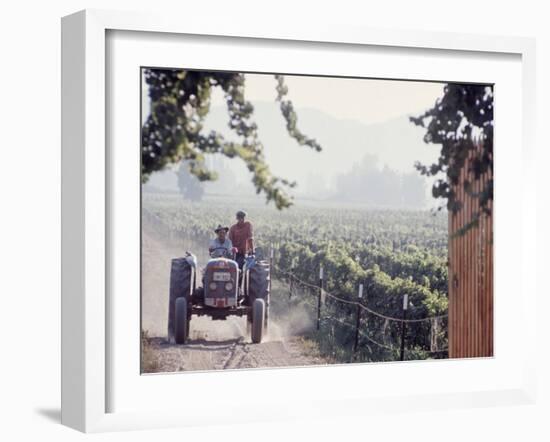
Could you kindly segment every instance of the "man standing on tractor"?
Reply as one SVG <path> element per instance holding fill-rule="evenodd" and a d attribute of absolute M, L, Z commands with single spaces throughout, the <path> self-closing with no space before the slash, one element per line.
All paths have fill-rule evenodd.
<path fill-rule="evenodd" d="M 214 231 L 218 237 L 210 241 L 209 248 L 209 252 L 212 258 L 224 257 L 228 258 L 232 257 L 233 252 L 235 251 L 231 240 L 226 237 L 229 228 L 219 225 Z"/>
<path fill-rule="evenodd" d="M 237 222 L 233 225 L 231 227 L 229 231 L 229 237 L 234 247 L 236 247 L 237 251 L 235 260 L 238 264 L 239 268 L 242 268 L 247 255 L 255 253 L 253 233 L 253 225 L 248 221 L 244 221 L 247 215 L 245 211 L 239 210 L 236 214 Z"/>

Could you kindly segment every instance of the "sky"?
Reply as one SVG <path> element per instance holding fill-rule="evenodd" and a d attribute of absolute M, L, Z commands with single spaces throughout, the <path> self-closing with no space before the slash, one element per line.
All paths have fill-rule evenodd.
<path fill-rule="evenodd" d="M 366 124 L 380 123 L 401 116 L 419 112 L 433 106 L 437 98 L 442 95 L 443 83 L 388 80 L 301 76 L 285 76 L 285 81 L 289 89 L 289 97 L 293 102 L 295 108 L 309 108 L 319 110 L 339 119 L 347 119 L 356 120 Z M 263 101 L 273 101 L 276 96 L 275 86 L 276 82 L 272 75 L 258 74 L 246 74 L 246 98 L 252 102 Z M 212 105 L 224 105 L 223 96 L 219 91 L 213 98 Z"/>
<path fill-rule="evenodd" d="M 309 108 L 318 110 L 328 114 L 338 119 L 351 119 L 367 124 L 380 123 L 404 115 L 416 114 L 432 106 L 437 98 L 442 95 L 443 83 L 392 80 L 336 78 L 331 77 L 293 76 L 285 76 L 285 81 L 289 89 L 288 97 L 293 101 L 295 108 Z M 274 76 L 265 74 L 246 74 L 246 88 L 245 97 L 252 102 L 273 102 L 276 96 Z M 212 106 L 224 106 L 225 102 L 221 90 L 216 88 L 212 96 Z M 142 91 L 143 107 L 143 119 L 149 112 L 149 101 L 147 97 L 147 88 L 144 82 Z"/>

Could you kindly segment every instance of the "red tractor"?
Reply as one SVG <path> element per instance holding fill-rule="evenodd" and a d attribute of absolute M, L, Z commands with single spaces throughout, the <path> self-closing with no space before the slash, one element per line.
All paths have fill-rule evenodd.
<path fill-rule="evenodd" d="M 251 333 L 252 343 L 260 343 L 267 328 L 270 296 L 270 277 L 271 271 L 269 261 L 257 259 L 253 256 L 247 256 L 241 270 L 233 256 L 211 258 L 203 271 L 202 287 L 197 287 L 197 261 L 195 256 L 188 252 L 185 257 L 173 259 L 171 267 L 168 327 L 168 341 L 184 344 L 189 336 L 191 316 L 208 316 L 215 320 L 224 320 L 231 316 L 247 316 L 247 328 Z"/>

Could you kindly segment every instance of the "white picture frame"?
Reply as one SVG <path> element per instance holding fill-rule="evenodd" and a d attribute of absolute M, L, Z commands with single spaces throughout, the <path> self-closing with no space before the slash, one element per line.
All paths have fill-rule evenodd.
<path fill-rule="evenodd" d="M 214 19 L 182 22 L 176 17 L 138 13 L 86 10 L 63 18 L 62 23 L 62 409 L 62 424 L 86 432 L 208 424 L 209 420 L 188 414 L 183 410 L 146 410 L 130 412 L 109 412 L 108 395 L 111 388 L 108 375 L 110 359 L 107 331 L 111 320 L 107 296 L 109 231 L 106 226 L 111 202 L 109 193 L 106 121 L 109 117 L 106 104 L 108 91 L 106 80 L 106 36 L 109 31 L 140 31 L 184 36 L 195 35 L 327 44 L 375 46 L 381 48 L 425 49 L 443 51 L 464 51 L 476 53 L 512 54 L 521 57 L 522 88 L 521 151 L 522 164 L 521 218 L 522 306 L 536 303 L 536 291 L 533 266 L 527 266 L 527 254 L 534 256 L 535 238 L 535 195 L 526 191 L 533 188 L 534 174 L 530 172 L 534 166 L 535 44 L 533 39 L 398 30 L 390 31 L 322 24 L 282 28 L 265 20 L 238 24 Z M 359 415 L 375 411 L 397 411 L 411 408 L 432 409 L 533 402 L 535 393 L 535 370 L 528 355 L 534 352 L 535 339 L 525 339 L 525 350 L 521 355 L 524 372 L 520 385 L 488 390 L 478 389 L 469 392 L 377 397 L 376 401 L 366 396 L 312 399 L 308 408 L 297 406 L 284 409 L 275 405 L 241 417 L 228 417 L 225 422 L 283 419 L 290 417 L 322 417 L 335 414 L 327 404 L 337 400 L 339 415 Z M 536 324 L 522 316 L 523 337 L 533 337 Z"/>

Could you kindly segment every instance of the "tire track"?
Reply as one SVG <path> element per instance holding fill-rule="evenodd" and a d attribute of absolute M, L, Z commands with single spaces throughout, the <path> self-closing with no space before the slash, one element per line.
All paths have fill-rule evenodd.
<path fill-rule="evenodd" d="M 241 338 L 233 345 L 229 355 L 225 361 L 222 365 L 222 369 L 227 369 L 231 363 L 236 357 L 237 354 L 239 350 L 238 345 L 242 343 L 242 338 Z"/>

